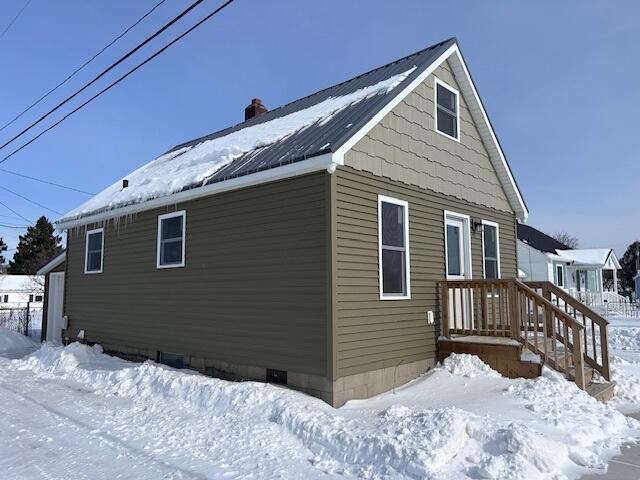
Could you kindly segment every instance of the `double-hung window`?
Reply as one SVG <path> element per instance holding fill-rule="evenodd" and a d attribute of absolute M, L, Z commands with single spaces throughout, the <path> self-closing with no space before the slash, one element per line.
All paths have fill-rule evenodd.
<path fill-rule="evenodd" d="M 483 254 L 484 262 L 484 275 L 486 279 L 496 279 L 500 278 L 499 240 L 499 227 L 497 223 L 483 220 L 482 225 Z"/>
<path fill-rule="evenodd" d="M 410 299 L 410 281 L 408 223 L 408 202 L 379 195 L 378 200 L 379 258 L 380 298 L 384 300 L 393 299 Z"/>
<path fill-rule="evenodd" d="M 185 247 L 186 215 L 186 211 L 181 211 L 158 216 L 157 258 L 157 268 L 183 267 L 185 264 Z"/>
<path fill-rule="evenodd" d="M 86 236 L 85 270 L 85 273 L 101 273 L 103 269 L 104 234 L 103 228 L 87 231 Z"/>
<path fill-rule="evenodd" d="M 436 101 L 435 124 L 436 131 L 452 139 L 459 141 L 459 95 L 458 91 L 436 78 L 435 81 Z"/>
<path fill-rule="evenodd" d="M 561 264 L 556 264 L 556 285 L 560 287 L 564 287 L 564 266 Z"/>

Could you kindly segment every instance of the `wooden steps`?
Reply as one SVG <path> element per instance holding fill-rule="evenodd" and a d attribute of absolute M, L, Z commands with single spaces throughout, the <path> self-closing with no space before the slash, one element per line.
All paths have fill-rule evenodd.
<path fill-rule="evenodd" d="M 609 400 L 613 397 L 616 383 L 613 380 L 612 382 L 602 383 L 591 383 L 587 386 L 586 391 L 593 397 L 600 401 L 605 402 Z"/>

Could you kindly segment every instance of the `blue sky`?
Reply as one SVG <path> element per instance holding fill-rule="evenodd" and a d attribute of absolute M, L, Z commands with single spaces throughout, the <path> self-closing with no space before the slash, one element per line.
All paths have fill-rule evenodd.
<path fill-rule="evenodd" d="M 640 2 L 414 1 L 355 1 L 238 0 L 228 9 L 108 93 L 0 167 L 97 192 L 174 145 L 240 121 L 250 98 L 259 97 L 272 108 L 456 35 L 531 212 L 530 224 L 546 231 L 566 230 L 579 237 L 582 247 L 612 246 L 621 254 L 630 242 L 640 238 L 636 202 L 640 173 L 637 113 L 640 106 L 640 64 L 638 60 Z M 0 123 L 4 123 L 65 76 L 151 7 L 157 0 L 95 2 L 34 0 L 0 42 Z M 157 11 L 31 115 L 0 134 L 2 140 L 95 74 L 189 4 L 190 0 L 169 0 Z M 64 213 L 87 197 L 0 173 L 0 183 L 56 210 Z M 56 215 L 2 190 L 0 200 L 27 218 Z M 14 0 L 0 5 L 0 30 L 6 25 L 24 3 Z M 185 26 L 214 8 L 217 2 L 206 0 L 189 18 Z M 0 206 L 0 223 L 24 224 L 14 214 Z M 12 249 L 20 231 L 0 227 L 0 233 Z M 161 38 L 171 38 L 185 27 L 177 27 Z"/>

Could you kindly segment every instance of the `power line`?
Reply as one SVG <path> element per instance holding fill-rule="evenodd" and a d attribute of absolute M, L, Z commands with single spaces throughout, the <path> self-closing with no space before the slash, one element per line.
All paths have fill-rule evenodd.
<path fill-rule="evenodd" d="M 88 195 L 94 195 L 94 193 L 85 191 L 83 190 L 68 186 L 46 180 L 34 177 L 16 172 L 2 168 L 0 168 L 0 172 L 2 172 L 13 175 L 25 178 L 42 183 L 77 192 L 82 193 Z"/>
<path fill-rule="evenodd" d="M 74 93 L 58 104 L 30 125 L 24 129 L 5 143 L 0 146 L 0 150 L 4 148 L 8 145 L 40 123 L 52 113 L 56 111 L 94 83 L 114 68 L 124 61 L 151 41 L 187 14 L 194 8 L 205 0 L 197 0 L 170 21 L 123 56 Z"/>
<path fill-rule="evenodd" d="M 28 228 L 28 225 L 14 225 L 4 224 L 0 223 L 0 227 L 4 228 L 17 229 L 21 229 Z"/>
<path fill-rule="evenodd" d="M 27 197 L 8 188 L 1 185 L 0 184 L 0 189 L 4 190 L 25 200 L 28 202 L 33 204 L 41 208 L 43 208 L 52 212 L 59 215 L 63 215 L 61 212 L 57 211 L 39 203 Z"/>
<path fill-rule="evenodd" d="M 0 160 L 0 164 L 4 163 L 8 159 L 60 124 L 69 117 L 100 96 L 122 81 L 143 66 L 151 61 L 212 17 L 234 1 L 235 0 L 228 0 L 211 13 L 198 22 L 173 40 L 155 53 L 133 68 L 93 96 L 65 115 L 59 120 L 22 145 Z M 0 147 L 1 149 L 13 140 L 11 140 Z"/>
<path fill-rule="evenodd" d="M 24 220 L 31 224 L 32 222 L 31 220 L 27 218 L 20 214 L 4 203 L 0 201 L 0 205 L 1 205 L 19 217 Z"/>
<path fill-rule="evenodd" d="M 0 34 L 0 39 L 4 37 L 4 36 L 7 32 L 17 20 L 28 6 L 30 4 L 31 0 L 27 0 L 21 9 L 11 21 Z"/>
<path fill-rule="evenodd" d="M 48 91 L 7 123 L 0 127 L 0 132 L 11 125 L 47 97 L 68 81 L 110 47 L 123 37 L 140 23 L 167 0 L 161 0 L 134 23 L 117 36 L 114 39 L 76 69 L 63 80 Z"/>

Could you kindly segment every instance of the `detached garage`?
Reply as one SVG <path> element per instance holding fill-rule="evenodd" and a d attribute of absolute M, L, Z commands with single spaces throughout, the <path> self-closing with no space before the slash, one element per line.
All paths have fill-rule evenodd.
<path fill-rule="evenodd" d="M 45 288 L 42 327 L 42 341 L 50 341 L 58 344 L 62 343 L 62 338 L 61 334 L 64 327 L 64 313 L 63 315 L 66 260 L 66 251 L 63 252 L 41 268 L 37 273 L 41 275 L 45 276 Z"/>

